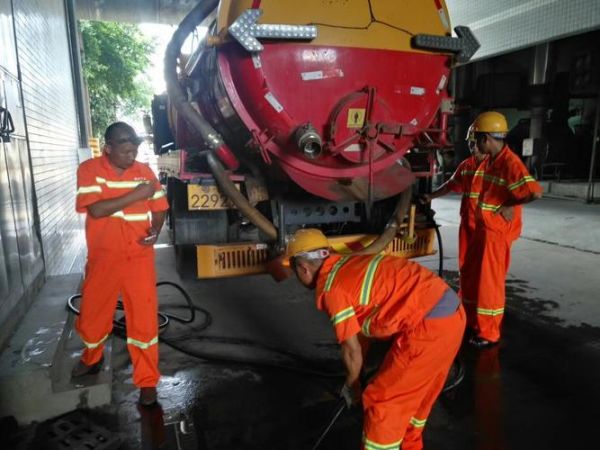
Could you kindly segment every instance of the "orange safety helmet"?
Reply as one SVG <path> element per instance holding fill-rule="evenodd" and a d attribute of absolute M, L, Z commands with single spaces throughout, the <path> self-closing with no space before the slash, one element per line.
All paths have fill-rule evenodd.
<path fill-rule="evenodd" d="M 301 255 L 310 257 L 312 256 L 316 259 L 323 259 L 329 255 L 329 242 L 324 234 L 319 229 L 312 228 L 311 228 L 297 230 L 291 237 L 288 243 L 284 257 L 283 264 L 289 266 L 290 258 Z"/>
<path fill-rule="evenodd" d="M 481 133 L 485 133 L 496 139 L 504 139 L 508 132 L 508 125 L 505 117 L 503 114 L 493 111 L 490 111 L 479 114 L 469 129 L 467 140 L 469 140 L 470 134 Z"/>

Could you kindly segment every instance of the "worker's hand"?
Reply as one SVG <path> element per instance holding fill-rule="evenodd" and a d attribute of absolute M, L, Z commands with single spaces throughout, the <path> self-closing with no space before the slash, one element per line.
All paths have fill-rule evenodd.
<path fill-rule="evenodd" d="M 140 244 L 144 246 L 153 246 L 156 241 L 157 241 L 158 235 L 157 231 L 153 228 L 149 228 L 148 231 L 148 235 L 144 238 L 139 241 Z"/>
<path fill-rule="evenodd" d="M 150 183 L 146 183 L 146 182 L 138 185 L 133 191 L 138 199 L 140 200 L 144 200 L 151 197 L 155 194 L 155 187 Z"/>
<path fill-rule="evenodd" d="M 345 400 L 347 408 L 351 408 L 352 406 L 357 405 L 361 403 L 362 392 L 361 391 L 360 383 L 356 382 L 353 386 L 346 385 L 345 383 L 341 391 L 340 396 Z"/>
<path fill-rule="evenodd" d="M 427 204 L 431 203 L 432 198 L 430 194 L 421 194 L 418 199 L 420 203 L 424 205 Z"/>
<path fill-rule="evenodd" d="M 505 220 L 509 222 L 513 220 L 514 214 L 514 207 L 510 206 L 502 206 L 494 213 L 496 214 L 500 214 Z"/>

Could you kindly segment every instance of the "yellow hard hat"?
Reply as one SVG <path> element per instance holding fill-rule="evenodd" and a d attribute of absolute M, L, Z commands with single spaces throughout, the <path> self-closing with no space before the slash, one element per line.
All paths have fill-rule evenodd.
<path fill-rule="evenodd" d="M 284 262 L 289 264 L 289 258 L 321 249 L 329 249 L 330 245 L 325 235 L 320 230 L 313 228 L 308 228 L 306 229 L 301 229 L 295 232 L 291 237 L 288 243 L 285 254 Z M 327 256 L 324 252 L 320 256 Z"/>
<path fill-rule="evenodd" d="M 504 138 L 508 132 L 508 125 L 505 117 L 503 114 L 493 111 L 490 111 L 479 114 L 471 126 L 470 130 L 474 133 L 486 133 L 495 138 Z"/>

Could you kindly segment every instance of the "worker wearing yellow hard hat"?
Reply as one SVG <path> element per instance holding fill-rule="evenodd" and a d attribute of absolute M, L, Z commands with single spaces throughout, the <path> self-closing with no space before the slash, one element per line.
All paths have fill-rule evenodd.
<path fill-rule="evenodd" d="M 469 342 L 477 348 L 484 348 L 495 344 L 500 340 L 505 301 L 505 280 L 509 266 L 511 245 L 521 234 L 521 205 L 541 197 L 542 188 L 529 173 L 522 161 L 506 144 L 505 139 L 508 132 L 507 119 L 500 112 L 490 111 L 479 114 L 469 129 L 478 151 L 487 156 L 475 171 L 469 195 L 476 200 L 474 216 L 474 233 L 466 252 L 464 262 L 460 271 L 460 295 L 467 311 L 468 327 L 473 331 Z"/>
<path fill-rule="evenodd" d="M 458 266 L 460 271 L 463 266 L 467 249 L 474 233 L 475 215 L 475 210 L 477 206 L 477 195 L 471 192 L 471 185 L 479 164 L 487 157 L 477 149 L 475 141 L 475 135 L 471 127 L 468 132 L 466 137 L 471 155 L 459 164 L 450 179 L 430 194 L 424 194 L 421 200 L 425 203 L 430 203 L 433 199 L 441 197 L 451 192 L 462 193 L 460 209 L 460 220 L 458 246 Z"/>
<path fill-rule="evenodd" d="M 485 133 L 496 139 L 504 139 L 508 133 L 508 124 L 504 115 L 500 113 L 492 111 L 479 114 L 469 129 L 469 135 L 474 135 L 477 133 Z"/>
<path fill-rule="evenodd" d="M 403 258 L 380 254 L 374 255 L 342 255 L 331 252 L 327 238 L 318 229 L 304 229 L 298 231 L 290 238 L 285 255 L 300 282 L 305 286 L 316 290 L 316 306 L 329 315 L 342 350 L 342 356 L 347 372 L 346 381 L 342 393 L 348 404 L 362 402 L 364 410 L 363 449 L 381 448 L 398 449 L 401 443 L 404 450 L 421 449 L 423 428 L 432 407 L 443 386 L 462 339 L 466 320 L 463 309 L 457 296 L 442 279 L 424 267 Z M 390 339 L 394 342 L 378 372 L 363 392 L 359 380 L 364 355 L 370 338 Z"/>
<path fill-rule="evenodd" d="M 287 246 L 284 260 L 284 264 L 289 266 L 291 263 L 290 259 L 299 256 L 303 256 L 309 259 L 312 257 L 319 258 L 325 257 L 329 255 L 329 242 L 323 233 L 317 229 L 300 229 L 290 237 Z"/>

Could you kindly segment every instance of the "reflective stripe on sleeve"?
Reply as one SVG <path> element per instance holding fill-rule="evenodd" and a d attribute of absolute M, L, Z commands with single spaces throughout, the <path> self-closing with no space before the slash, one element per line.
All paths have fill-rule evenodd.
<path fill-rule="evenodd" d="M 166 194 L 164 190 L 165 189 L 160 189 L 160 190 L 155 192 L 155 194 L 149 199 L 152 200 L 157 200 L 165 196 Z"/>
<path fill-rule="evenodd" d="M 498 205 L 488 204 L 481 201 L 479 201 L 478 204 L 479 208 L 480 208 L 483 210 L 496 212 L 497 210 L 501 208 L 502 205 Z"/>
<path fill-rule="evenodd" d="M 363 333 L 366 337 L 370 337 L 371 336 L 370 327 L 371 322 L 373 318 L 377 313 L 379 309 L 380 308 L 376 305 L 370 313 L 368 317 L 364 322 L 361 328 L 361 329 Z"/>
<path fill-rule="evenodd" d="M 154 345 L 158 343 L 158 336 L 155 337 L 147 342 L 140 341 L 129 337 L 127 339 L 127 344 L 133 345 L 141 349 L 145 350 Z"/>
<path fill-rule="evenodd" d="M 363 439 L 363 443 L 366 450 L 399 450 L 402 440 L 393 443 L 387 444 L 383 444 L 367 439 L 365 436 Z"/>
<path fill-rule="evenodd" d="M 86 342 L 86 341 L 82 339 L 83 342 L 87 349 L 94 349 L 98 347 L 104 342 L 108 339 L 109 335 L 110 334 L 106 334 L 100 341 L 94 343 Z"/>
<path fill-rule="evenodd" d="M 141 184 L 148 183 L 148 180 L 120 181 L 111 181 L 101 177 L 96 177 L 96 182 L 101 184 L 105 184 L 109 188 L 118 189 L 122 189 L 135 188 Z"/>
<path fill-rule="evenodd" d="M 361 289 L 360 300 L 360 305 L 368 305 L 370 299 L 371 291 L 374 279 L 374 275 L 380 262 L 383 259 L 384 255 L 377 255 L 372 259 L 367 268 L 363 281 Z"/>
<path fill-rule="evenodd" d="M 489 181 L 493 183 L 501 186 L 505 186 L 507 183 L 507 181 L 505 179 L 493 176 L 486 174 L 481 175 L 483 176 L 484 180 Z"/>
<path fill-rule="evenodd" d="M 504 186 L 507 185 L 507 181 L 505 179 L 487 174 L 482 170 L 478 170 L 474 172 L 472 172 L 473 176 L 480 177 L 482 177 L 484 180 L 489 181 L 500 186 Z M 464 172 L 469 172 L 470 175 L 472 171 L 466 171 Z"/>
<path fill-rule="evenodd" d="M 410 424 L 415 428 L 423 428 L 425 425 L 427 421 L 427 419 L 420 419 L 413 417 L 412 417 L 410 421 Z"/>
<path fill-rule="evenodd" d="M 344 256 L 346 257 L 341 258 L 333 267 L 331 271 L 328 275 L 324 288 L 324 292 L 328 292 L 330 289 L 336 276 L 339 269 L 347 262 L 350 257 L 348 256 Z"/>
<path fill-rule="evenodd" d="M 97 185 L 93 185 L 89 186 L 83 186 L 79 187 L 77 191 L 77 195 L 92 193 L 102 193 L 102 189 L 101 186 Z"/>
<path fill-rule="evenodd" d="M 536 181 L 534 177 L 530 176 L 525 176 L 520 180 L 508 186 L 509 191 L 511 191 L 529 182 L 534 182 Z"/>
<path fill-rule="evenodd" d="M 339 324 L 353 316 L 355 316 L 355 312 L 353 307 L 348 307 L 331 317 L 331 321 L 333 324 L 335 326 Z"/>
<path fill-rule="evenodd" d="M 492 316 L 498 316 L 504 314 L 504 308 L 495 309 L 491 309 L 481 308 L 477 307 L 477 314 L 481 315 Z"/>
<path fill-rule="evenodd" d="M 119 189 L 135 188 L 141 184 L 146 183 L 148 183 L 145 181 L 106 181 L 106 186 L 110 188 Z"/>
<path fill-rule="evenodd" d="M 151 219 L 151 216 L 149 212 L 145 213 L 137 214 L 126 214 L 121 210 L 112 214 L 110 217 L 120 218 L 121 219 L 130 222 L 136 222 L 147 221 Z"/>

